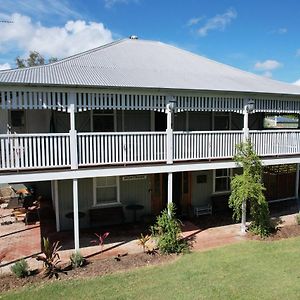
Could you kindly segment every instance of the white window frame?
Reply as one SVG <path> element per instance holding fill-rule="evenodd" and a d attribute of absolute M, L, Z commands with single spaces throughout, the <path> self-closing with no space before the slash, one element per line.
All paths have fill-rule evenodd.
<path fill-rule="evenodd" d="M 108 203 L 97 203 L 97 181 L 95 176 L 93 179 L 93 207 L 104 207 L 117 206 L 121 204 L 120 199 L 120 177 L 118 176 L 113 176 L 111 177 L 116 177 L 116 181 L 117 197 L 116 202 Z"/>
<path fill-rule="evenodd" d="M 112 113 L 109 113 L 104 110 L 100 110 L 104 112 L 103 113 L 99 113 L 98 110 L 91 110 L 91 131 L 94 132 L 94 116 L 100 115 L 101 116 L 113 116 L 114 122 L 114 128 L 112 132 L 116 132 L 117 128 L 117 111 L 115 108 Z"/>
<path fill-rule="evenodd" d="M 231 192 L 230 188 L 230 184 L 229 186 L 229 190 L 223 191 L 216 191 L 216 169 L 214 169 L 213 172 L 213 194 L 229 194 Z M 226 168 L 222 168 L 222 169 L 226 169 L 229 170 L 229 179 L 231 179 L 233 174 L 233 169 Z M 224 176 L 223 176 L 224 178 L 226 177 Z M 220 178 L 222 177 L 217 177 Z"/>

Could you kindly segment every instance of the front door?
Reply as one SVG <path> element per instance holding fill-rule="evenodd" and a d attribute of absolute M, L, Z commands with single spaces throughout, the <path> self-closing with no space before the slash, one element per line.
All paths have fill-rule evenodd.
<path fill-rule="evenodd" d="M 177 215 L 187 215 L 191 205 L 191 172 L 178 172 L 173 174 L 173 198 L 172 200 L 176 207 Z M 157 215 L 165 208 L 167 207 L 167 174 L 153 174 L 151 178 L 151 206 L 152 214 Z"/>
<path fill-rule="evenodd" d="M 179 172 L 173 174 L 173 201 L 176 206 L 178 215 L 188 215 L 189 210 L 191 205 L 191 172 Z"/>
<path fill-rule="evenodd" d="M 167 184 L 167 174 L 153 174 L 151 177 L 151 211 L 153 215 L 157 215 L 160 214 L 163 209 L 166 208 L 167 204 L 167 188 L 166 190 Z"/>

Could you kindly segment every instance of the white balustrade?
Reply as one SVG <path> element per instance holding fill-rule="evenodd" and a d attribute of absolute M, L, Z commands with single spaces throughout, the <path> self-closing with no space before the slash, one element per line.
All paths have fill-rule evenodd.
<path fill-rule="evenodd" d="M 78 157 L 79 155 L 78 164 L 81 166 L 111 164 L 125 164 L 140 163 L 159 162 L 166 161 L 166 132 L 126 132 L 102 133 L 96 132 L 98 133 L 78 133 Z"/>
<path fill-rule="evenodd" d="M 235 153 L 235 145 L 241 142 L 243 134 L 242 131 L 195 131 L 191 132 L 174 132 L 173 143 L 174 141 L 174 161 L 187 160 L 212 159 L 227 158 L 232 158 Z"/>
<path fill-rule="evenodd" d="M 273 156 L 282 155 L 280 156 L 300 154 L 300 130 L 266 130 L 264 131 L 250 131 L 250 138 L 256 152 L 260 156 Z"/>
<path fill-rule="evenodd" d="M 69 134 L 48 134 L 0 134 L 0 170 L 42 169 L 49 168 L 66 167 L 70 166 L 70 157 Z"/>
<path fill-rule="evenodd" d="M 77 133 L 78 167 L 117 164 L 125 165 L 129 164 L 167 162 L 167 137 L 166 132 L 114 132 L 110 133 L 88 132 L 88 133 Z M 59 168 L 71 167 L 70 148 L 70 133 L 49 134 L 0 134 L 0 170 L 13 170 Z M 243 131 L 194 131 L 192 132 L 173 132 L 173 161 L 183 161 L 217 159 L 228 159 L 233 157 L 235 153 L 235 146 L 243 141 Z M 263 157 L 272 156 L 300 155 L 300 130 L 266 130 L 262 131 L 250 131 L 250 138 L 258 155 Z"/>

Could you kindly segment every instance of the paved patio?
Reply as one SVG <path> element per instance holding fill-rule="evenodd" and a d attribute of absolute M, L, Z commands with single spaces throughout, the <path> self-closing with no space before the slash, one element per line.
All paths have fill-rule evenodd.
<path fill-rule="evenodd" d="M 26 225 L 22 222 L 13 223 L 9 225 L 2 225 L 0 228 L 0 252 L 7 253 L 2 263 L 2 273 L 10 271 L 11 264 L 22 258 L 26 258 L 31 268 L 38 268 L 42 267 L 41 262 L 37 262 L 32 256 L 41 252 L 41 236 L 46 236 L 53 241 L 61 240 L 62 249 L 60 252 L 62 262 L 69 262 L 69 257 L 73 252 L 73 231 L 55 233 L 55 220 L 52 218 L 42 220 L 42 224 L 38 223 L 31 225 Z M 80 237 L 81 253 L 91 260 L 117 256 L 124 253 L 133 254 L 142 252 L 142 248 L 138 244 L 137 239 L 141 232 L 146 233 L 148 226 L 128 224 L 120 226 L 113 226 L 90 230 L 81 230 Z M 194 224 L 190 221 L 185 221 L 182 226 L 183 236 L 193 240 L 193 250 L 198 251 L 202 251 L 229 244 L 235 243 L 245 239 L 245 237 L 240 235 L 240 224 L 232 224 L 213 227 L 207 227 L 207 224 L 203 226 Z M 103 233 L 108 230 L 110 234 L 106 241 L 102 253 L 100 246 L 92 244 L 92 240 L 96 238 L 93 232 Z M 290 214 L 281 217 L 282 222 L 280 226 L 296 224 L 295 214 Z M 196 223 L 201 224 L 201 219 Z M 3 214 L 3 210 L 0 210 L 0 214 Z M 4 213 L 10 213 L 6 209 Z"/>

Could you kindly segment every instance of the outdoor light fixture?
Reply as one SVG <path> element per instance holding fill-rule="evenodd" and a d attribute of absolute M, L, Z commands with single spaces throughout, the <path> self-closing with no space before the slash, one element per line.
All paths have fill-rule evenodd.
<path fill-rule="evenodd" d="M 249 100 L 245 106 L 245 108 L 247 111 L 247 113 L 253 113 L 253 112 L 255 108 L 255 104 L 254 100 Z"/>
<path fill-rule="evenodd" d="M 168 104 L 167 105 L 167 109 L 173 112 L 174 111 L 176 107 L 177 101 L 175 98 L 176 97 L 171 97 L 169 100 Z"/>

